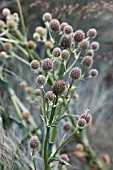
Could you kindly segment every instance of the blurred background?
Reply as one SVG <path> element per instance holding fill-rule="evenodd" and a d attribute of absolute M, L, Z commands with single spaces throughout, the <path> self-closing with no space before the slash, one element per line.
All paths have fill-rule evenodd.
<path fill-rule="evenodd" d="M 99 76 L 95 79 L 89 81 L 83 82 L 78 90 L 79 98 L 77 102 L 77 111 L 80 115 L 84 109 L 89 108 L 91 109 L 93 116 L 93 126 L 90 134 L 88 133 L 91 144 L 95 150 L 97 154 L 101 153 L 105 153 L 109 155 L 111 162 L 111 166 L 110 170 L 113 170 L 113 109 L 113 0 L 94 0 L 96 1 L 88 0 L 60 0 L 56 1 L 52 0 L 21 0 L 22 7 L 25 20 L 28 30 L 28 35 L 31 40 L 36 26 L 43 26 L 42 17 L 43 13 L 48 12 L 52 13 L 53 18 L 57 18 L 61 22 L 65 21 L 69 23 L 69 24 L 73 26 L 74 30 L 83 29 L 86 33 L 89 28 L 96 28 L 98 32 L 98 36 L 96 37 L 96 41 L 100 42 L 100 48 L 98 52 L 96 52 L 94 60 L 96 61 L 94 67 L 99 70 Z M 18 6 L 17 8 L 16 0 L 0 0 L 0 19 L 4 19 L 1 13 L 4 7 L 8 7 L 13 12 L 18 11 Z M 34 77 L 27 74 L 28 70 L 20 65 L 18 69 L 14 68 L 16 73 L 17 72 L 22 75 L 23 80 L 24 78 L 32 87 L 33 78 Z M 84 169 L 88 170 L 87 166 L 85 167 L 80 164 L 79 160 L 73 156 L 71 159 L 73 165 L 70 170 L 76 165 L 77 168 L 73 168 L 73 170 L 80 170 Z M 25 103 L 24 98 L 22 90 L 18 91 L 19 86 L 13 78 L 12 84 L 16 92 L 23 102 Z M 6 108 L 10 113 L 13 109 L 6 104 Z M 70 152 L 73 151 L 74 141 L 73 142 L 73 147 L 66 147 Z M 26 102 L 27 107 L 32 111 L 32 107 Z M 38 52 L 41 54 L 42 49 L 39 45 Z M 15 64 L 9 61 L 11 68 Z M 4 101 L 8 97 L 4 95 Z M 22 74 L 23 70 L 24 70 L 26 74 Z"/>

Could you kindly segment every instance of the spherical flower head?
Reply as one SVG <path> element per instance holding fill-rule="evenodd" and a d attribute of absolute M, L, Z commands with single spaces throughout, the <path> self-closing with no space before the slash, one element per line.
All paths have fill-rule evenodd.
<path fill-rule="evenodd" d="M 52 53 L 54 57 L 59 57 L 61 53 L 61 49 L 57 47 L 53 49 Z"/>
<path fill-rule="evenodd" d="M 38 148 L 40 143 L 38 138 L 36 137 L 38 136 L 32 136 L 29 143 L 31 148 L 33 149 L 37 149 Z"/>
<path fill-rule="evenodd" d="M 34 94 L 37 96 L 41 96 L 42 95 L 42 91 L 39 89 L 35 89 Z"/>
<path fill-rule="evenodd" d="M 52 19 L 50 23 L 50 28 L 51 30 L 56 32 L 59 31 L 60 27 L 60 22 L 56 19 Z"/>
<path fill-rule="evenodd" d="M 77 122 L 77 126 L 78 128 L 83 129 L 86 125 L 86 120 L 84 118 L 80 118 Z"/>
<path fill-rule="evenodd" d="M 4 50 L 10 51 L 10 49 L 11 51 L 13 47 L 11 43 L 7 42 L 5 43 L 4 44 Z"/>
<path fill-rule="evenodd" d="M 85 56 L 82 60 L 81 64 L 86 67 L 91 67 L 93 63 L 93 58 L 90 56 Z"/>
<path fill-rule="evenodd" d="M 39 61 L 35 60 L 34 60 L 30 63 L 30 67 L 32 71 L 36 71 L 40 66 L 40 65 Z"/>
<path fill-rule="evenodd" d="M 87 36 L 91 38 L 95 38 L 97 35 L 97 30 L 93 28 L 92 28 L 88 30 L 87 35 Z"/>
<path fill-rule="evenodd" d="M 33 34 L 33 38 L 37 41 L 41 40 L 40 39 L 40 34 L 36 32 Z"/>
<path fill-rule="evenodd" d="M 60 29 L 63 33 L 65 26 L 67 26 L 69 24 L 65 22 L 64 22 L 62 24 L 61 22 Z"/>
<path fill-rule="evenodd" d="M 92 50 L 97 51 L 99 48 L 99 43 L 95 41 L 96 42 L 92 42 L 91 45 L 91 49 L 94 49 Z"/>
<path fill-rule="evenodd" d="M 70 56 L 70 55 L 69 51 L 65 49 L 65 51 L 64 49 L 61 53 L 62 60 L 63 58 L 64 60 L 69 58 Z"/>
<path fill-rule="evenodd" d="M 46 41 L 45 44 L 46 49 L 52 49 L 54 46 L 52 42 L 50 41 Z"/>
<path fill-rule="evenodd" d="M 88 49 L 90 44 L 88 40 L 85 39 L 83 40 L 79 43 L 79 48 L 83 50 L 87 50 Z"/>
<path fill-rule="evenodd" d="M 29 42 L 28 40 L 27 47 L 31 50 L 33 49 L 36 48 L 36 45 L 34 41 L 30 40 Z"/>
<path fill-rule="evenodd" d="M 5 17 L 6 16 L 10 15 L 10 10 L 8 8 L 4 8 L 2 11 L 2 13 Z"/>
<path fill-rule="evenodd" d="M 24 119 L 28 119 L 30 115 L 30 113 L 28 112 L 24 112 L 23 111 L 22 116 Z"/>
<path fill-rule="evenodd" d="M 16 29 L 17 28 L 17 24 L 16 23 L 14 20 L 8 20 L 6 24 L 7 28 L 10 30 Z"/>
<path fill-rule="evenodd" d="M 40 34 L 41 37 L 42 35 L 42 37 L 46 35 L 47 33 L 47 29 L 44 28 L 40 26 L 38 26 L 37 28 L 36 26 L 35 32 Z"/>
<path fill-rule="evenodd" d="M 87 55 L 92 56 L 90 57 L 94 57 L 94 51 L 91 49 L 89 49 L 86 54 Z"/>
<path fill-rule="evenodd" d="M 69 163 L 69 158 L 67 154 L 62 154 L 61 157 L 62 160 L 68 163 Z M 59 162 L 64 165 L 66 164 L 63 162 Z"/>
<path fill-rule="evenodd" d="M 89 75 L 93 77 L 97 77 L 98 75 L 98 70 L 96 69 L 91 69 L 89 73 Z"/>
<path fill-rule="evenodd" d="M 66 122 L 63 126 L 63 130 L 66 131 L 70 131 L 72 127 L 72 126 L 70 122 Z"/>
<path fill-rule="evenodd" d="M 45 76 L 41 75 L 39 75 L 36 80 L 36 83 L 42 86 L 46 84 L 47 80 Z"/>
<path fill-rule="evenodd" d="M 48 91 L 46 94 L 47 98 L 51 101 L 54 101 L 55 95 L 52 91 Z"/>
<path fill-rule="evenodd" d="M 86 124 L 88 124 L 92 121 L 92 117 L 89 109 L 86 109 L 82 115 L 80 116 L 80 120 L 81 118 L 86 120 Z"/>
<path fill-rule="evenodd" d="M 71 44 L 71 42 L 69 36 L 69 35 L 64 34 L 64 35 L 61 36 L 60 41 L 60 45 L 65 48 L 69 48 Z"/>
<path fill-rule="evenodd" d="M 5 25 L 4 21 L 0 20 L 0 30 L 2 30 L 5 26 Z"/>
<path fill-rule="evenodd" d="M 50 71 L 52 69 L 53 63 L 52 59 L 48 58 L 44 59 L 42 63 L 42 67 L 44 71 Z"/>
<path fill-rule="evenodd" d="M 53 93 L 57 96 L 61 95 L 65 92 L 66 86 L 65 82 L 63 80 L 60 80 L 56 81 L 54 85 L 52 91 L 53 89 Z"/>
<path fill-rule="evenodd" d="M 7 53 L 5 51 L 1 51 L 0 54 L 0 58 L 4 58 L 2 59 L 7 58 Z"/>
<path fill-rule="evenodd" d="M 50 13 L 48 12 L 47 12 L 43 14 L 43 21 L 46 22 L 46 21 L 50 22 L 52 19 L 52 17 Z"/>
<path fill-rule="evenodd" d="M 81 69 L 79 67 L 75 67 L 71 69 L 70 73 L 70 77 L 74 80 L 78 80 L 81 76 Z"/>
<path fill-rule="evenodd" d="M 77 30 L 74 35 L 74 41 L 77 43 L 81 42 L 84 38 L 85 40 L 85 33 L 81 30 Z"/>
<path fill-rule="evenodd" d="M 72 26 L 68 25 L 64 27 L 64 33 L 69 34 L 73 32 L 73 30 Z"/>

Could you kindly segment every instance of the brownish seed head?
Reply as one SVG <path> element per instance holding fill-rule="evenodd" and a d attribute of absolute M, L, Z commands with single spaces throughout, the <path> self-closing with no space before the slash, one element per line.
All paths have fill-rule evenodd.
<path fill-rule="evenodd" d="M 36 83 L 42 86 L 46 84 L 47 80 L 45 76 L 41 75 L 39 75 L 36 80 Z"/>
<path fill-rule="evenodd" d="M 30 40 L 29 42 L 28 40 L 27 46 L 30 50 L 36 48 L 36 45 L 34 41 Z"/>
<path fill-rule="evenodd" d="M 51 30 L 56 32 L 59 31 L 60 27 L 60 22 L 56 19 L 52 19 L 50 23 L 50 28 Z"/>
<path fill-rule="evenodd" d="M 75 67 L 71 69 L 70 73 L 70 77 L 74 80 L 76 80 L 80 78 L 81 74 L 81 69 L 79 67 Z"/>
<path fill-rule="evenodd" d="M 68 25 L 64 27 L 64 33 L 69 34 L 73 32 L 73 30 L 72 26 Z"/>
<path fill-rule="evenodd" d="M 65 48 L 69 48 L 71 44 L 71 41 L 69 35 L 65 34 L 63 36 L 62 34 L 60 41 L 60 45 Z"/>
<path fill-rule="evenodd" d="M 52 53 L 54 57 L 59 57 L 61 53 L 61 49 L 58 47 L 57 47 L 53 49 Z"/>
<path fill-rule="evenodd" d="M 65 51 L 64 49 L 61 53 L 61 57 L 64 59 L 68 59 L 70 56 L 70 55 L 69 51 L 65 49 Z"/>
<path fill-rule="evenodd" d="M 67 26 L 69 24 L 65 22 L 64 22 L 62 24 L 61 22 L 60 29 L 63 33 L 65 26 Z"/>
<path fill-rule="evenodd" d="M 97 34 L 97 30 L 93 28 L 92 28 L 88 30 L 87 35 L 87 36 L 91 38 L 95 38 Z"/>
<path fill-rule="evenodd" d="M 50 91 L 46 92 L 46 94 L 47 98 L 51 101 L 54 101 L 55 95 L 52 91 Z"/>
<path fill-rule="evenodd" d="M 66 131 L 67 131 L 71 130 L 72 126 L 70 122 L 66 122 L 63 126 L 63 130 Z"/>
<path fill-rule="evenodd" d="M 32 71 L 36 71 L 40 66 L 40 65 L 39 61 L 35 60 L 34 60 L 30 63 L 30 67 Z"/>
<path fill-rule="evenodd" d="M 34 94 L 37 96 L 41 96 L 42 92 L 40 89 L 35 89 Z"/>
<path fill-rule="evenodd" d="M 89 73 L 92 77 L 97 77 L 98 75 L 98 70 L 96 69 L 91 69 Z"/>
<path fill-rule="evenodd" d="M 65 92 L 66 86 L 65 82 L 63 80 L 60 80 L 56 81 L 53 87 L 53 93 L 57 96 L 61 95 Z"/>
<path fill-rule="evenodd" d="M 50 22 L 52 19 L 52 17 L 50 13 L 48 12 L 47 12 L 43 14 L 43 21 L 46 22 L 46 21 Z"/>
<path fill-rule="evenodd" d="M 46 41 L 45 43 L 45 47 L 48 49 L 52 49 L 54 46 L 52 42 L 50 41 Z"/>
<path fill-rule="evenodd" d="M 5 43 L 4 44 L 4 50 L 10 51 L 10 49 L 11 51 L 13 47 L 11 43 L 7 42 Z"/>
<path fill-rule="evenodd" d="M 84 118 L 80 118 L 77 122 L 77 126 L 78 128 L 83 129 L 86 125 L 86 120 Z"/>
<path fill-rule="evenodd" d="M 93 63 L 93 58 L 90 56 L 85 56 L 82 60 L 81 64 L 86 67 L 91 67 Z"/>
<path fill-rule="evenodd" d="M 91 45 L 91 49 L 94 49 L 92 50 L 97 51 L 99 48 L 99 43 L 97 42 L 92 42 Z"/>
<path fill-rule="evenodd" d="M 88 40 L 85 39 L 83 40 L 79 43 L 79 48 L 83 50 L 87 50 L 88 49 L 90 44 Z"/>
<path fill-rule="evenodd" d="M 37 137 L 38 136 L 32 136 L 29 143 L 31 148 L 33 149 L 37 149 L 38 148 L 40 143 Z"/>
<path fill-rule="evenodd" d="M 77 30 L 74 35 L 74 41 L 78 43 L 82 41 L 84 38 L 85 40 L 85 33 L 81 30 Z"/>
<path fill-rule="evenodd" d="M 42 63 L 42 67 L 44 71 L 50 71 L 52 69 L 53 63 L 52 59 L 48 58 L 44 59 Z"/>

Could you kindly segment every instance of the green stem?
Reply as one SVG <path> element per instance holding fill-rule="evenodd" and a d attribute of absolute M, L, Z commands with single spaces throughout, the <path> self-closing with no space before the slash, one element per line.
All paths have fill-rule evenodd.
<path fill-rule="evenodd" d="M 32 160 L 33 159 L 34 170 L 36 170 L 36 166 L 34 157 L 35 153 L 34 148 L 32 152 L 32 158 L 33 156 Z"/>
<path fill-rule="evenodd" d="M 16 54 L 13 52 L 11 52 L 12 57 L 13 56 L 22 62 L 29 66 L 30 66 L 30 63 Z"/>

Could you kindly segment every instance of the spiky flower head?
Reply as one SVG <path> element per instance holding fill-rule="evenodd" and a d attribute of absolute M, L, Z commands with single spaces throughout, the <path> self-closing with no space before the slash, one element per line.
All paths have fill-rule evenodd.
<path fill-rule="evenodd" d="M 79 67 L 75 67 L 71 69 L 70 73 L 70 77 L 74 80 L 76 80 L 80 78 L 81 74 L 81 69 Z"/>
<path fill-rule="evenodd" d="M 34 93 L 36 96 L 41 96 L 42 92 L 40 89 L 36 89 L 35 88 Z"/>
<path fill-rule="evenodd" d="M 55 95 L 52 91 L 50 91 L 46 92 L 46 94 L 47 98 L 51 101 L 54 101 Z"/>
<path fill-rule="evenodd" d="M 36 59 L 34 60 L 30 63 L 30 67 L 32 71 L 36 71 L 40 66 L 39 60 L 38 62 Z"/>
<path fill-rule="evenodd" d="M 94 49 L 92 50 L 97 51 L 99 48 L 99 43 L 95 41 L 96 42 L 92 42 L 91 45 L 91 49 Z"/>
<path fill-rule="evenodd" d="M 83 40 L 79 43 L 79 48 L 83 50 L 87 50 L 88 49 L 90 44 L 88 40 L 85 39 Z"/>
<path fill-rule="evenodd" d="M 60 80 L 56 81 L 54 85 L 52 91 L 53 89 L 53 93 L 57 96 L 61 95 L 65 92 L 66 86 L 65 82 L 63 80 Z"/>
<path fill-rule="evenodd" d="M 4 8 L 2 11 L 2 13 L 5 17 L 6 16 L 10 15 L 10 10 L 8 8 Z"/>
<path fill-rule="evenodd" d="M 62 24 L 61 22 L 60 29 L 63 33 L 65 26 L 67 26 L 69 24 L 67 22 L 63 22 Z"/>
<path fill-rule="evenodd" d="M 84 118 L 80 118 L 77 122 L 77 126 L 78 128 L 83 129 L 86 125 L 86 120 Z"/>
<path fill-rule="evenodd" d="M 52 69 L 53 63 L 52 59 L 48 58 L 44 59 L 42 63 L 42 67 L 44 71 L 50 71 Z"/>
<path fill-rule="evenodd" d="M 52 42 L 50 41 L 46 41 L 45 43 L 45 47 L 48 49 L 52 49 L 54 46 Z"/>
<path fill-rule="evenodd" d="M 92 117 L 89 109 L 86 109 L 82 115 L 81 114 L 80 119 L 85 119 L 86 123 L 87 124 L 88 124 L 92 121 Z"/>
<path fill-rule="evenodd" d="M 90 57 L 94 57 L 94 51 L 91 49 L 89 49 L 86 54 L 87 55 L 92 56 Z"/>
<path fill-rule="evenodd" d="M 69 158 L 67 154 L 62 154 L 61 157 L 62 160 L 68 163 L 69 163 Z M 66 164 L 63 162 L 59 162 L 64 165 Z"/>
<path fill-rule="evenodd" d="M 64 49 L 61 53 L 61 57 L 64 59 L 68 59 L 70 55 L 69 51 L 65 49 L 65 51 Z"/>
<path fill-rule="evenodd" d="M 27 47 L 31 50 L 37 47 L 36 46 L 36 45 L 34 41 L 30 40 L 29 40 L 27 44 Z"/>
<path fill-rule="evenodd" d="M 38 136 L 32 136 L 29 143 L 31 148 L 33 149 L 37 149 L 38 148 L 40 143 L 38 138 L 36 137 Z"/>
<path fill-rule="evenodd" d="M 64 27 L 64 33 L 69 34 L 73 32 L 73 30 L 72 26 L 68 25 Z"/>
<path fill-rule="evenodd" d="M 63 36 L 62 34 L 60 41 L 60 45 L 65 48 L 69 48 L 71 44 L 71 42 L 69 36 L 69 35 L 64 34 Z"/>
<path fill-rule="evenodd" d="M 88 30 L 87 35 L 87 36 L 91 38 L 95 38 L 97 35 L 97 30 L 93 28 L 92 28 Z"/>
<path fill-rule="evenodd" d="M 57 47 L 53 49 L 52 53 L 54 57 L 59 57 L 61 53 L 61 49 Z"/>
<path fill-rule="evenodd" d="M 67 131 L 71 130 L 72 126 L 70 122 L 66 122 L 63 126 L 63 130 L 66 131 Z"/>
<path fill-rule="evenodd" d="M 56 32 L 59 31 L 60 27 L 60 22 L 56 19 L 52 19 L 50 23 L 50 28 L 51 30 Z"/>
<path fill-rule="evenodd" d="M 96 69 L 91 69 L 89 73 L 92 77 L 97 77 L 98 75 L 98 70 Z"/>
<path fill-rule="evenodd" d="M 81 30 L 77 30 L 74 35 L 74 41 L 78 43 L 82 41 L 84 38 L 85 40 L 85 33 Z"/>
<path fill-rule="evenodd" d="M 46 22 L 46 21 L 50 22 L 52 19 L 52 17 L 50 13 L 48 12 L 47 12 L 43 14 L 43 21 Z"/>
<path fill-rule="evenodd" d="M 86 67 L 91 67 L 93 63 L 93 58 L 90 56 L 85 56 L 82 60 L 81 64 Z"/>
<path fill-rule="evenodd" d="M 0 30 L 2 30 L 5 26 L 5 22 L 1 20 L 0 21 Z"/>
<path fill-rule="evenodd" d="M 11 51 L 13 47 L 11 43 L 10 42 L 6 42 L 5 44 L 4 42 L 4 50 L 10 51 L 10 49 Z"/>
<path fill-rule="evenodd" d="M 42 86 L 46 84 L 47 80 L 45 76 L 43 75 L 39 75 L 36 80 L 36 83 Z"/>

